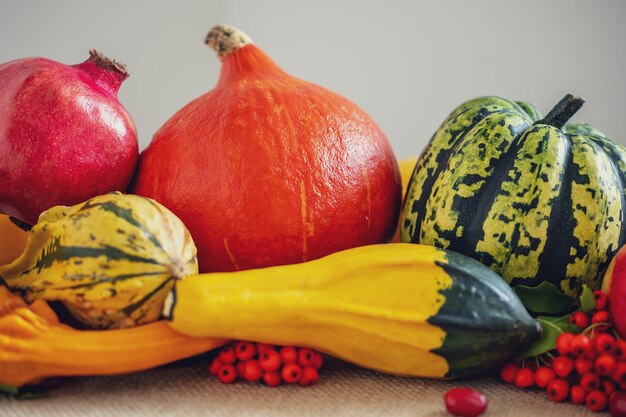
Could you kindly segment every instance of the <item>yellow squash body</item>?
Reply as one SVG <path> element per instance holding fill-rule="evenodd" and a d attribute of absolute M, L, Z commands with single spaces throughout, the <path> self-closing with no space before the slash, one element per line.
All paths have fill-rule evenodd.
<path fill-rule="evenodd" d="M 282 345 L 308 346 L 365 367 L 394 374 L 438 378 L 450 378 L 475 373 L 514 354 L 514 349 L 538 335 L 537 324 L 528 315 L 506 283 L 487 268 L 470 259 L 455 260 L 457 272 L 445 268 L 458 255 L 428 246 L 409 244 L 389 244 L 363 247 L 348 250 L 306 263 L 227 273 L 202 274 L 178 283 L 166 301 L 164 313 L 175 330 L 196 337 L 218 337 L 258 341 Z M 503 341 L 510 351 L 488 352 L 488 361 L 480 351 L 485 341 L 493 348 Z M 457 353 L 467 346 L 472 347 L 466 352 L 467 364 L 453 358 L 446 344 L 448 340 L 454 344 L 452 353 Z M 467 317 L 492 305 L 496 306 L 493 314 L 501 316 L 490 321 L 491 313 L 485 311 L 477 315 L 479 322 L 467 324 Z M 459 311 L 453 305 L 459 297 L 475 301 L 475 310 L 458 303 Z M 488 333 L 474 344 L 471 339 L 472 328 Z M 457 324 L 468 338 L 449 337 Z M 506 317 L 507 330 L 502 328 L 501 317 Z M 495 294 L 498 300 L 484 300 Z M 481 315 L 486 313 L 485 322 L 480 323 Z M 485 273 L 485 282 L 476 276 Z M 511 303 L 504 307 L 497 303 Z"/>
<path fill-rule="evenodd" d="M 0 384 L 19 387 L 23 385 L 37 383 L 41 378 L 61 376 L 108 375 L 132 372 L 151 368 L 208 351 L 222 345 L 225 341 L 217 339 L 202 339 L 185 336 L 174 331 L 163 321 L 148 324 L 129 329 L 89 331 L 80 331 L 59 323 L 55 314 L 44 300 L 39 300 L 27 307 L 19 297 L 11 294 L 5 287 L 0 286 Z"/>

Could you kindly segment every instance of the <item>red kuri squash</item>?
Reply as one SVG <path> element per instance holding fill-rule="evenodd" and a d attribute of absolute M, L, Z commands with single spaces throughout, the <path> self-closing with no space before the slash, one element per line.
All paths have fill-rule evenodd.
<path fill-rule="evenodd" d="M 352 102 L 328 90 L 288 75 L 240 31 L 227 25 L 218 25 L 209 32 L 206 41 L 218 54 L 222 62 L 221 75 L 215 88 L 191 102 L 170 118 L 157 132 L 148 148 L 142 153 L 133 188 L 136 193 L 156 199 L 180 217 L 189 229 L 197 245 L 201 271 L 227 271 L 306 261 L 351 247 L 387 241 L 393 234 L 401 199 L 400 177 L 396 160 L 384 134 L 371 118 Z"/>

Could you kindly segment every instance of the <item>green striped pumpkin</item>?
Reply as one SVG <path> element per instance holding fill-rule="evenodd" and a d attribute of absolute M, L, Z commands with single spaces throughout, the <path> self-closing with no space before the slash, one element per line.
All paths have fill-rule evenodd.
<path fill-rule="evenodd" d="M 483 97 L 466 102 L 453 111 L 435 134 L 418 161 L 410 180 L 402 211 L 400 227 L 402 241 L 428 244 L 456 251 L 474 258 L 493 269 L 512 285 L 522 284 L 532 286 L 548 280 L 569 295 L 576 295 L 584 282 L 594 289 L 600 287 L 603 274 L 613 255 L 626 240 L 626 228 L 624 224 L 626 169 L 626 149 L 614 143 L 596 129 L 586 124 L 564 124 L 582 105 L 583 99 L 567 95 L 544 119 L 532 105 L 494 97 Z"/>
<path fill-rule="evenodd" d="M 53 207 L 41 215 L 39 221 L 33 228 L 24 253 L 12 263 L 0 268 L 0 277 L 12 291 L 19 292 L 29 303 L 39 298 L 51 301 L 61 301 L 78 320 L 92 328 L 115 328 L 128 327 L 157 320 L 160 316 L 164 300 L 176 280 L 198 272 L 196 249 L 190 234 L 180 219 L 157 202 L 144 197 L 113 193 L 93 198 L 84 203 L 69 207 L 61 206 Z"/>

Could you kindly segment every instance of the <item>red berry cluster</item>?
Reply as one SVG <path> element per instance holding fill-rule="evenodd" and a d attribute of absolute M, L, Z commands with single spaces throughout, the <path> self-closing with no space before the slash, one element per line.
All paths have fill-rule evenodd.
<path fill-rule="evenodd" d="M 308 348 L 284 347 L 280 348 L 269 344 L 240 341 L 223 347 L 219 353 L 213 360 L 209 368 L 210 373 L 217 376 L 225 384 L 232 383 L 239 379 L 251 382 L 262 381 L 271 388 L 277 386 L 284 382 L 290 384 L 298 384 L 302 386 L 309 386 L 315 384 L 319 378 L 318 371 L 323 363 L 323 358 L 320 353 Z"/>
<path fill-rule="evenodd" d="M 626 341 L 618 339 L 613 335 L 608 310 L 608 299 L 606 294 L 600 291 L 594 291 L 595 307 L 592 315 L 579 310 L 569 317 L 569 323 L 579 329 L 580 333 L 565 332 L 559 335 L 556 341 L 556 351 L 545 360 L 543 365 L 539 365 L 539 359 L 534 363 L 508 363 L 501 370 L 501 376 L 504 381 L 515 385 L 520 388 L 530 388 L 535 387 L 546 390 L 550 399 L 559 403 L 568 399 L 575 404 L 585 404 L 591 411 L 605 411 L 610 404 L 611 414 L 617 416 L 626 416 Z"/>

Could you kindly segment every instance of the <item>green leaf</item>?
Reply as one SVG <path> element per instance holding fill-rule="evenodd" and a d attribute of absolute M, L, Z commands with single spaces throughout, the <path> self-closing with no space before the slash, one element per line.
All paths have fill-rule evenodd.
<path fill-rule="evenodd" d="M 522 359 L 539 355 L 547 352 L 556 349 L 556 340 L 561 333 L 568 332 L 576 333 L 580 331 L 577 327 L 569 324 L 568 321 L 569 315 L 558 317 L 541 316 L 537 318 L 542 327 L 542 334 L 540 338 L 518 354 L 518 359 Z"/>
<path fill-rule="evenodd" d="M 15 396 L 18 394 L 18 388 L 14 386 L 10 385 L 0 384 L 0 394 Z"/>
<path fill-rule="evenodd" d="M 520 285 L 516 286 L 514 290 L 525 306 L 530 312 L 545 314 L 561 314 L 572 308 L 574 300 L 560 291 L 554 284 L 546 281 L 535 287 L 531 287 Z"/>
<path fill-rule="evenodd" d="M 591 289 L 587 285 L 583 285 L 582 294 L 581 292 L 580 299 L 581 307 L 583 311 L 588 314 L 592 312 L 595 306 L 595 301 L 593 293 Z"/>

